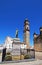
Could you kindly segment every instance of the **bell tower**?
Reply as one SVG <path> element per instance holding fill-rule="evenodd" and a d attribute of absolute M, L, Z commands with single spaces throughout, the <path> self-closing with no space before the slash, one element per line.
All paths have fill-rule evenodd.
<path fill-rule="evenodd" d="M 27 46 L 25 47 L 29 49 L 30 41 L 30 27 L 28 19 L 25 19 L 24 24 L 24 44 Z"/>

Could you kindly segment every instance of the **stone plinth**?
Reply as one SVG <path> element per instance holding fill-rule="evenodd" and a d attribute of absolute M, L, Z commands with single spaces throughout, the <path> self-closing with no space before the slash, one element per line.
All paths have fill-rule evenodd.
<path fill-rule="evenodd" d="M 38 59 L 42 60 L 42 52 L 35 52 L 35 59 Z"/>

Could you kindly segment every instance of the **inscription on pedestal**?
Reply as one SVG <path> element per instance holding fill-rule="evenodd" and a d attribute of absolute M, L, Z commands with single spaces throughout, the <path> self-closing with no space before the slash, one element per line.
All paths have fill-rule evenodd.
<path fill-rule="evenodd" d="M 12 51 L 12 55 L 20 55 L 21 53 L 20 54 L 20 49 L 13 49 Z"/>

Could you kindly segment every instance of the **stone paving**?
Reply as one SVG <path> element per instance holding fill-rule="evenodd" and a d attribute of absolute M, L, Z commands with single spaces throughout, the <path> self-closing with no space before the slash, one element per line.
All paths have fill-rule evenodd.
<path fill-rule="evenodd" d="M 14 63 L 6 63 L 0 64 L 1 65 L 42 65 L 42 60 L 37 60 L 33 61 L 26 62 Z"/>

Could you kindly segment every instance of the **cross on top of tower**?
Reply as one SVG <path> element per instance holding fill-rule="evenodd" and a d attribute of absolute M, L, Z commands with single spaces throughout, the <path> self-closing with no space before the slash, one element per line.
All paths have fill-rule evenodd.
<path fill-rule="evenodd" d="M 26 19 L 24 20 L 29 22 L 28 18 L 24 18 Z"/>

